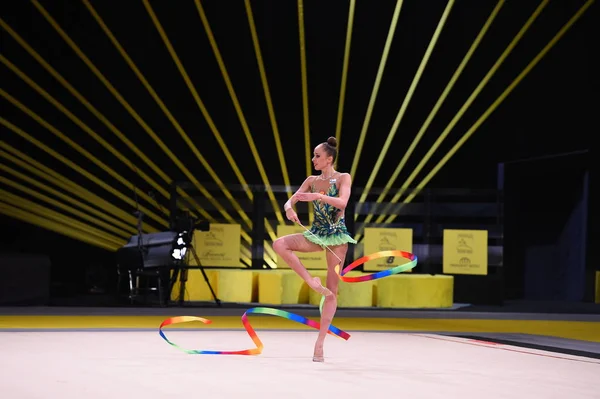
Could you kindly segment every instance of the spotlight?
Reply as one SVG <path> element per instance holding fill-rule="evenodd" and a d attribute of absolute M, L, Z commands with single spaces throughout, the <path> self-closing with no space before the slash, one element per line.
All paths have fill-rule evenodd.
<path fill-rule="evenodd" d="M 173 244 L 171 252 L 171 257 L 176 260 L 183 260 L 187 252 L 187 249 L 190 244 L 191 238 L 187 231 L 183 231 L 178 233 L 173 241 Z"/>

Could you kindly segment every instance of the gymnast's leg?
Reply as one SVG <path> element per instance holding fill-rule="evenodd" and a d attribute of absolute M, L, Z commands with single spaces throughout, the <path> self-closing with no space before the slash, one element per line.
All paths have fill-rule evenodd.
<path fill-rule="evenodd" d="M 280 237 L 275 240 L 273 244 L 274 251 L 281 256 L 286 263 L 315 291 L 322 295 L 331 296 L 332 294 L 330 290 L 322 286 L 321 281 L 319 277 L 312 277 L 294 252 L 318 252 L 323 250 L 320 246 L 309 241 L 301 233 L 297 233 Z"/>
<path fill-rule="evenodd" d="M 327 261 L 328 269 L 326 286 L 334 294 L 326 297 L 324 301 L 320 322 L 320 329 L 314 350 L 313 361 L 320 362 L 324 361 L 323 345 L 337 308 L 337 298 L 339 279 L 335 271 L 335 266 L 339 264 L 341 270 L 344 266 L 343 261 L 346 255 L 348 244 L 330 247 L 335 255 L 327 250 Z"/>

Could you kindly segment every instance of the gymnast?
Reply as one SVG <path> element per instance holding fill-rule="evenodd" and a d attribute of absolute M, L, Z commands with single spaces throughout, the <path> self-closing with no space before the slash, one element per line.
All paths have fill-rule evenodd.
<path fill-rule="evenodd" d="M 299 201 L 312 202 L 314 206 L 314 221 L 310 229 L 300 233 L 283 236 L 275 240 L 273 248 L 292 269 L 315 291 L 325 296 L 320 323 L 320 329 L 314 349 L 313 362 L 324 362 L 323 344 L 337 308 L 337 295 L 339 279 L 335 271 L 336 264 L 342 269 L 349 243 L 357 243 L 349 234 L 345 224 L 344 213 L 351 191 L 351 176 L 347 173 L 342 173 L 334 170 L 334 165 L 337 155 L 337 142 L 335 137 L 329 137 L 327 141 L 316 146 L 312 160 L 314 169 L 321 174 L 308 176 L 300 187 L 288 200 L 284 205 L 287 219 L 302 226 L 293 205 Z M 326 287 L 322 287 L 320 277 L 312 277 L 294 252 L 317 252 L 326 249 L 327 270 Z"/>

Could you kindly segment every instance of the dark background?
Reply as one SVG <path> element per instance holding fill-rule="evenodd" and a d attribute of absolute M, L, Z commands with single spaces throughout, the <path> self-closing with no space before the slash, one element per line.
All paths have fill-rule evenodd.
<path fill-rule="evenodd" d="M 598 94 L 600 89 L 598 50 L 598 5 L 594 3 L 429 183 L 428 188 L 498 188 L 498 164 L 528 158 L 588 150 L 595 154 L 590 138 L 598 131 Z M 142 1 L 94 1 L 90 2 L 208 162 L 226 184 L 240 184 L 164 44 Z M 301 71 L 297 1 L 252 0 L 252 8 L 291 185 L 299 185 L 306 176 Z M 153 1 L 149 3 L 164 29 L 221 136 L 249 184 L 264 184 L 193 1 Z M 0 17 L 171 178 L 183 181 L 187 178 L 58 34 L 31 1 L 5 1 L 0 4 Z M 403 5 L 353 183 L 357 189 L 366 184 L 447 2 L 439 0 L 426 1 L 406 0 Z M 41 1 L 40 3 L 149 126 L 200 182 L 215 182 L 145 89 L 81 1 Z M 201 2 L 271 185 L 284 184 L 243 0 Z M 455 3 L 373 185 L 384 186 L 497 2 L 485 0 L 460 0 Z M 309 111 L 310 149 L 335 134 L 349 2 L 307 0 L 303 2 Z M 338 170 L 349 171 L 352 165 L 396 1 L 360 1 L 356 3 L 344 108 Z M 1 96 L 0 116 L 131 197 L 134 187 L 147 193 L 152 187 L 84 132 L 2 63 L 0 67 L 1 88 L 124 176 L 132 185 L 122 185 Z M 538 0 L 507 1 L 393 187 L 400 187 L 538 5 Z M 551 1 L 457 124 L 412 186 L 422 179 L 585 2 L 581 0 Z M 114 254 L 3 215 L 0 243 L 3 252 L 45 253 L 51 256 L 53 281 L 83 281 L 91 263 L 111 270 Z M 23 49 L 5 29 L 0 30 L 1 54 L 10 61 L 167 190 L 167 185 Z M 0 139 L 111 201 L 131 214 L 135 210 L 0 124 Z M 552 186 L 545 201 L 550 205 L 566 191 L 560 168 L 554 168 L 543 187 Z M 597 211 L 590 209 L 590 240 L 597 239 Z M 597 187 L 597 175 L 590 174 L 590 187 Z M 157 202 L 166 207 L 169 200 L 157 194 Z M 156 203 L 140 202 L 158 212 Z"/>

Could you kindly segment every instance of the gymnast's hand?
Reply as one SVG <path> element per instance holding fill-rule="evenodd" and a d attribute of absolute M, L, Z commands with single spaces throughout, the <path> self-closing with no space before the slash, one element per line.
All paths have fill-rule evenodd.
<path fill-rule="evenodd" d="M 292 221 L 292 222 L 300 224 L 300 222 L 296 212 L 291 208 L 289 208 L 286 212 L 286 216 L 288 220 Z"/>
<path fill-rule="evenodd" d="M 299 201 L 309 202 L 313 201 L 320 200 L 321 196 L 321 194 L 317 193 L 298 193 L 297 192 L 296 197 Z"/>

